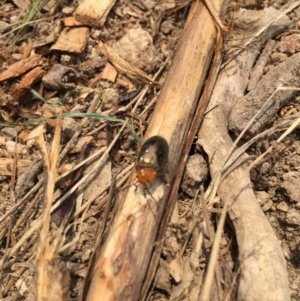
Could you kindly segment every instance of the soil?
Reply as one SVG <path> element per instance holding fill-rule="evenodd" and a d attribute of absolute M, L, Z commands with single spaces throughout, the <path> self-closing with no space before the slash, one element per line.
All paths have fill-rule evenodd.
<path fill-rule="evenodd" d="M 52 1 L 37 14 L 33 22 L 21 33 L 17 28 L 17 21 L 24 17 L 24 4 L 17 1 L 3 0 L 0 9 L 0 102 L 1 106 L 0 159 L 0 213 L 1 294 L 1 298 L 12 300 L 36 300 L 36 288 L 38 231 L 34 231 L 36 222 L 43 213 L 44 188 L 43 184 L 45 157 L 36 142 L 38 135 L 44 137 L 46 149 L 53 143 L 57 120 L 48 118 L 60 112 L 72 114 L 64 116 L 62 127 L 57 174 L 61 175 L 98 151 L 101 155 L 121 129 L 120 120 L 127 120 L 142 141 L 162 85 L 166 77 L 192 2 L 128 1 L 117 1 L 109 11 L 102 26 L 78 26 L 75 22 L 67 29 L 66 18 L 74 15 L 79 2 L 62 0 L 54 7 Z M 105 220 L 104 207 L 112 179 L 120 173 L 124 180 L 114 192 L 114 197 L 122 191 L 138 154 L 138 144 L 130 129 L 125 128 L 94 176 L 79 187 L 51 217 L 49 242 L 56 236 L 61 238 L 55 263 L 70 274 L 70 283 L 64 278 L 67 296 L 78 301 L 82 293 L 89 265 L 101 227 L 106 236 L 112 214 Z M 206 216 L 202 211 L 196 215 L 199 190 L 201 183 L 206 189 L 211 181 L 207 156 L 199 145 L 194 144 L 191 149 L 173 215 L 165 234 L 164 245 L 154 284 L 150 294 L 151 300 L 198 300 L 193 288 L 203 282 L 212 246 L 208 233 L 214 234 L 219 221 L 221 205 L 217 202 L 209 214 L 210 221 L 204 231 L 201 225 Z M 247 153 L 255 159 L 272 146 L 272 150 L 250 171 L 254 190 L 261 207 L 281 244 L 287 266 L 291 300 L 300 300 L 300 165 L 300 132 L 296 127 L 285 139 L 277 141 L 281 134 L 276 132 L 262 138 L 248 149 Z M 228 218 L 225 226 L 218 259 L 222 276 L 223 298 L 228 294 L 228 300 L 237 300 L 238 264 L 238 249 L 232 224 Z M 262 79 L 275 72 L 279 79 L 284 78 L 286 63 L 300 52 L 300 35 L 297 25 L 272 38 L 274 42 L 263 68 Z M 270 128 L 300 112 L 299 93 L 294 91 L 278 104 L 273 114 L 264 121 L 264 129 Z M 98 160 L 92 159 L 56 183 L 54 194 L 56 200 L 65 195 L 83 176 L 91 171 Z M 278 10 L 286 1 L 264 1 L 247 0 L 225 6 L 225 24 L 230 24 L 236 11 L 241 8 L 260 10 L 271 5 Z M 112 53 L 120 56 L 131 64 L 123 73 L 119 68 L 123 61 L 112 65 Z M 57 229 L 68 212 L 71 216 L 68 221 L 70 226 L 64 235 L 57 235 Z M 201 256 L 195 252 L 201 231 L 207 232 L 204 236 Z M 298 70 L 289 75 L 293 86 L 299 87 Z M 242 130 L 228 121 L 233 139 Z M 82 114 L 87 112 L 100 114 L 107 117 L 88 118 L 85 122 L 82 117 L 90 117 Z M 300 11 L 295 9 L 288 17 L 292 20 L 298 19 Z M 214 285 L 211 300 L 219 300 Z M 256 130 L 245 137 L 244 143 L 258 132 Z M 62 153 L 69 141 L 74 141 L 66 153 Z M 247 110 L 241 107 L 231 117 Z M 241 127 L 252 117 L 250 112 Z"/>

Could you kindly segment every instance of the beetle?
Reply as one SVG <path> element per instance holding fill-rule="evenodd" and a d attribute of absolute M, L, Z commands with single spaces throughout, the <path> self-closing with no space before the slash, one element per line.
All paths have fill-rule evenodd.
<path fill-rule="evenodd" d="M 144 142 L 138 154 L 136 163 L 135 167 L 136 171 L 136 177 L 138 181 L 142 184 L 148 185 L 150 187 L 152 186 L 155 179 L 159 177 L 165 182 L 166 167 L 168 163 L 169 153 L 169 147 L 168 143 L 164 137 L 157 135 L 151 137 Z"/>

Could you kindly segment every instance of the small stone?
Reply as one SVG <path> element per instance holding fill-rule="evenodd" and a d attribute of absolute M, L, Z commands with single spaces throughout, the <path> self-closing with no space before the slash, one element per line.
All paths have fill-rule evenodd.
<path fill-rule="evenodd" d="M 119 94 L 117 90 L 113 88 L 108 88 L 104 90 L 102 96 L 102 109 L 103 111 L 114 108 L 117 108 L 119 101 Z"/>
<path fill-rule="evenodd" d="M 108 81 L 104 80 L 101 80 L 99 83 L 101 87 L 105 89 L 110 88 L 112 84 Z"/>
<path fill-rule="evenodd" d="M 91 33 L 91 35 L 90 35 L 92 39 L 98 39 L 100 37 L 101 33 L 101 31 L 99 30 L 92 30 Z"/>
<path fill-rule="evenodd" d="M 277 209 L 283 211 L 284 212 L 288 212 L 289 208 L 287 204 L 284 202 L 282 202 L 277 205 Z"/>
<path fill-rule="evenodd" d="M 279 52 L 290 54 L 293 54 L 299 51 L 300 49 L 300 34 L 291 34 L 293 35 L 284 36 L 282 37 L 280 42 L 278 43 L 277 48 Z"/>
<path fill-rule="evenodd" d="M 60 62 L 63 64 L 70 64 L 72 61 L 72 56 L 67 54 L 62 54 L 61 57 Z"/>
<path fill-rule="evenodd" d="M 188 158 L 184 175 L 182 183 L 182 191 L 183 191 L 190 196 L 193 197 L 195 196 L 196 189 L 199 188 L 200 183 L 204 180 L 205 180 L 208 172 L 207 165 L 206 161 L 204 159 L 201 155 L 196 153 Z"/>
<path fill-rule="evenodd" d="M 265 212 L 271 209 L 273 205 L 273 202 L 270 200 L 264 204 L 261 208 L 264 212 Z"/>
<path fill-rule="evenodd" d="M 264 191 L 257 191 L 255 192 L 257 199 L 257 200 L 260 205 L 264 205 L 266 203 L 270 200 L 270 197 L 268 193 Z"/>
<path fill-rule="evenodd" d="M 165 34 L 169 34 L 172 30 L 174 27 L 173 21 L 172 20 L 169 20 L 162 22 L 161 27 L 161 31 Z"/>
<path fill-rule="evenodd" d="M 15 142 L 10 140 L 6 142 L 6 149 L 8 153 L 13 154 L 17 153 L 18 154 L 26 154 L 27 152 L 25 145 L 23 145 L 18 143 L 16 148 L 16 144 Z"/>
<path fill-rule="evenodd" d="M 73 136 L 77 129 L 78 129 L 79 125 L 73 118 L 64 118 L 63 121 L 63 126 L 62 124 L 63 132 L 67 135 L 65 136 L 69 137 L 69 138 Z"/>
<path fill-rule="evenodd" d="M 151 71 L 153 65 L 152 63 L 154 59 L 155 55 L 155 50 L 152 38 L 149 33 L 142 28 L 138 27 L 139 28 L 133 28 L 128 30 L 127 32 L 120 40 L 113 44 L 113 49 L 124 59 L 145 71 Z"/>
<path fill-rule="evenodd" d="M 18 53 L 13 53 L 12 56 L 14 59 L 18 61 L 22 59 L 22 54 Z"/>
<path fill-rule="evenodd" d="M 273 53 L 271 56 L 271 61 L 274 65 L 278 65 L 278 64 L 283 62 L 287 59 L 287 55 L 283 53 Z"/>
<path fill-rule="evenodd" d="M 297 204 L 296 202 L 295 209 L 300 209 L 300 202 L 298 202 Z"/>
<path fill-rule="evenodd" d="M 289 210 L 286 216 L 285 222 L 290 225 L 299 226 L 300 226 L 300 213 L 292 209 L 290 210 Z"/>
<path fill-rule="evenodd" d="M 290 199 L 295 202 L 299 202 L 300 200 L 299 190 L 300 182 L 300 173 L 298 172 L 290 172 L 283 174 L 283 182 L 281 185 L 281 186 L 286 192 Z"/>

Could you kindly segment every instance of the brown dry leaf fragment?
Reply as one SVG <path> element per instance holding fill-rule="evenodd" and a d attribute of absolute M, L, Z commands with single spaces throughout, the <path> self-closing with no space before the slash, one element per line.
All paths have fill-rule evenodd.
<path fill-rule="evenodd" d="M 24 95 L 27 90 L 28 89 L 34 84 L 39 81 L 46 72 L 43 68 L 38 66 L 24 75 L 20 82 L 12 87 L 9 93 L 14 99 L 16 101 L 23 95 Z"/>
<path fill-rule="evenodd" d="M 65 27 L 69 27 L 80 26 L 85 25 L 81 23 L 74 18 L 76 17 L 71 16 L 73 17 L 67 17 L 63 18 L 63 23 Z"/>
<path fill-rule="evenodd" d="M 101 79 L 107 80 L 111 82 L 115 82 L 118 72 L 117 71 L 111 64 L 107 63 L 106 64 L 104 70 L 103 68 Z"/>
<path fill-rule="evenodd" d="M 14 159 L 12 158 L 0 158 L 0 175 L 3 176 L 11 176 L 12 174 L 12 168 L 14 163 Z M 31 160 L 19 159 L 17 161 L 17 174 L 20 175 L 24 173 L 29 165 L 31 164 Z"/>
<path fill-rule="evenodd" d="M 55 44 L 50 48 L 50 50 L 67 51 L 65 52 L 76 53 L 81 53 L 85 49 L 89 36 L 90 30 L 86 27 L 81 27 L 79 28 L 64 28 Z"/>
<path fill-rule="evenodd" d="M 6 70 L 1 73 L 0 74 L 0 82 L 6 80 L 17 77 L 22 74 L 36 67 L 37 66 L 45 66 L 45 60 L 39 55 L 35 55 L 33 56 L 28 58 L 17 62 L 13 64 Z"/>
<path fill-rule="evenodd" d="M 27 131 L 26 130 L 22 130 L 18 135 L 18 139 L 22 142 L 26 141 L 28 139 L 28 135 L 29 135 Z"/>
<path fill-rule="evenodd" d="M 85 0 L 84 2 L 79 5 L 74 14 L 76 19 L 83 24 L 93 27 L 102 27 L 106 20 L 106 17 L 113 6 L 115 2 L 115 0 L 104 0 L 100 1 L 96 0 Z"/>
<path fill-rule="evenodd" d="M 41 134 L 45 133 L 45 124 L 43 123 L 33 129 L 29 134 L 27 138 L 26 145 L 27 149 L 29 149 L 34 145 L 35 141 Z"/>
<path fill-rule="evenodd" d="M 145 84 L 150 84 L 150 85 L 154 84 L 159 86 L 160 85 L 158 82 L 154 81 L 143 71 L 137 67 L 130 63 L 126 61 L 121 57 L 109 46 L 101 42 L 99 44 L 99 48 L 100 50 L 105 56 L 114 66 L 120 73 L 124 74 L 130 78 L 137 81 L 141 82 Z"/>
<path fill-rule="evenodd" d="M 49 119 L 54 115 L 56 115 L 52 113 L 48 110 L 46 109 L 44 110 L 43 111 L 43 117 L 46 118 L 47 118 L 46 121 L 47 124 L 52 127 L 55 127 L 57 123 L 57 120 L 53 119 Z"/>

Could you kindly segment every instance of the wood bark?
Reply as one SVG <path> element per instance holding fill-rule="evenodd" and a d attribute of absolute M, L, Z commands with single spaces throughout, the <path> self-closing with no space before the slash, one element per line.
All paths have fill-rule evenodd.
<path fill-rule="evenodd" d="M 92 278 L 86 300 L 138 300 L 140 291 L 155 243 L 155 239 L 160 221 L 164 210 L 166 198 L 174 177 L 187 134 L 194 114 L 201 91 L 203 87 L 214 49 L 216 34 L 214 22 L 206 8 L 200 1 L 194 1 L 174 58 L 154 111 L 146 134 L 146 138 L 159 134 L 169 142 L 170 149 L 168 181 L 168 186 L 157 180 L 151 188 L 146 190 L 141 185 L 131 186 L 118 201 L 119 206 L 111 225 L 105 242 L 101 250 L 100 255 L 93 271 Z M 131 182 L 135 180 L 133 175 Z"/>

